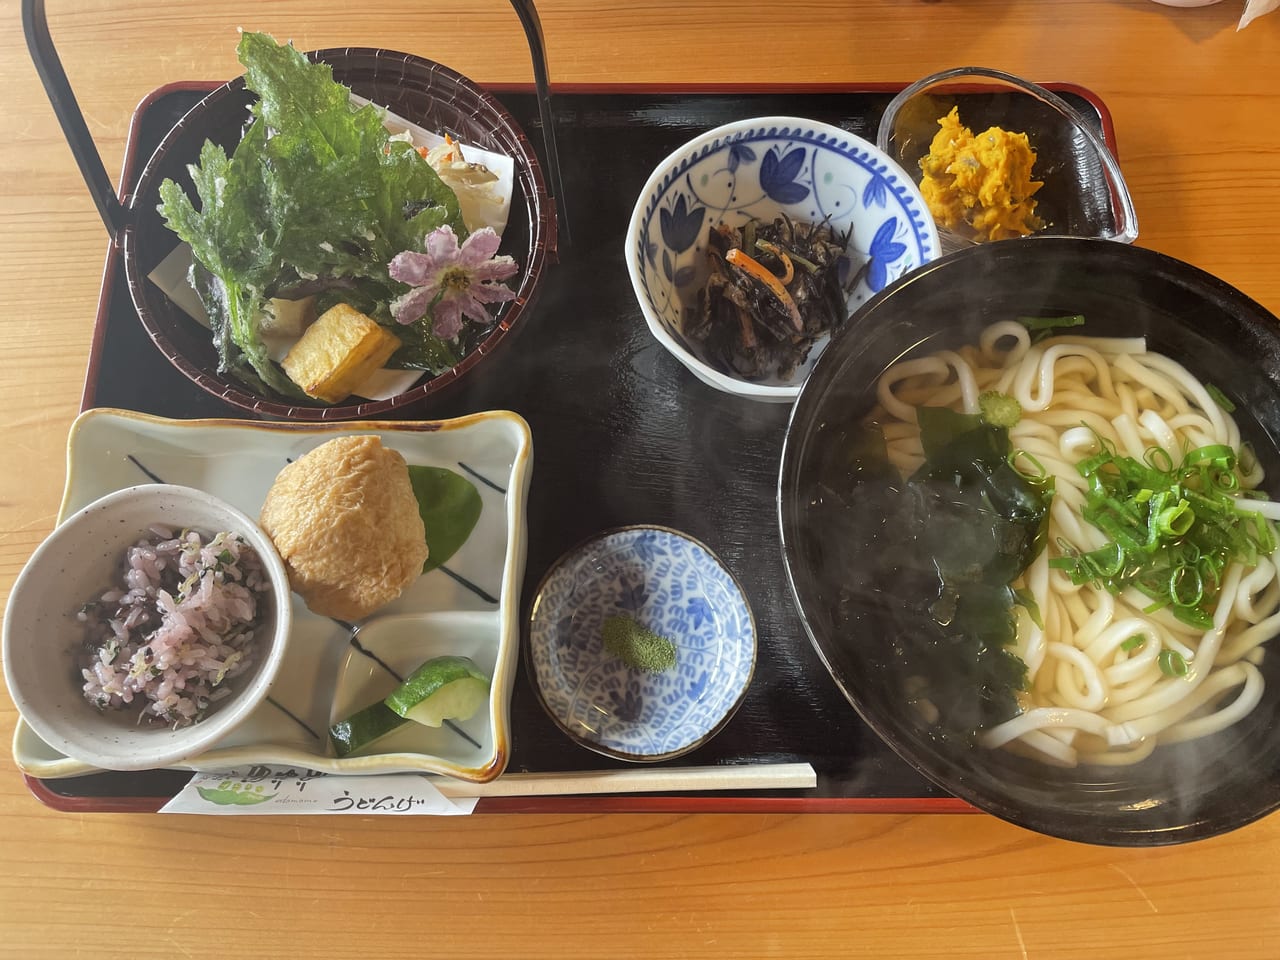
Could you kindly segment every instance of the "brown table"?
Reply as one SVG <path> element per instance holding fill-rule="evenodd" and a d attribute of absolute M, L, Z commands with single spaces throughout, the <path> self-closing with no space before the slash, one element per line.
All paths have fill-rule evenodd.
<path fill-rule="evenodd" d="M 1118 851 L 1051 841 L 983 815 L 592 814 L 481 815 L 466 819 L 298 818 L 197 818 L 52 812 L 31 798 L 6 749 L 0 752 L 0 955 L 65 957 L 352 956 L 545 957 L 803 956 L 928 957 L 1274 957 L 1280 937 L 1280 816 L 1187 848 Z M 1000 67 L 1032 78 L 1083 83 L 1108 104 L 1141 223 L 1140 244 L 1194 262 L 1280 313 L 1280 171 L 1280 14 L 1235 32 L 1242 0 L 1178 10 L 1139 0 L 814 0 L 805 3 L 541 0 L 553 80 L 563 83 L 902 83 L 965 62 Z M 104 232 L 24 48 L 17 0 L 1 0 L 0 57 L 7 134 L 0 141 L 0 419 L 7 453 L 0 474 L 0 597 L 53 524 L 63 484 L 65 435 L 79 404 L 106 244 Z M 175 79 L 223 79 L 236 74 L 235 26 L 266 30 L 305 49 L 347 44 L 399 48 L 444 62 L 483 83 L 527 82 L 532 76 L 518 22 L 502 0 L 271 3 L 50 0 L 49 24 L 108 170 L 119 171 L 132 107 L 148 92 Z M 17 715 L 7 694 L 0 695 L 0 741 L 9 742 Z"/>

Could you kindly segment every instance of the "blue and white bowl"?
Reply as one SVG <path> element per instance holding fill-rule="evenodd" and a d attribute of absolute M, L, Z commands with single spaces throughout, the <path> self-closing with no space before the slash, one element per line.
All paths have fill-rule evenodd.
<path fill-rule="evenodd" d="M 634 761 L 663 761 L 686 753 L 706 742 L 725 725 L 743 700 L 754 670 L 756 643 L 755 618 L 735 578 L 706 546 L 669 528 L 640 526 L 609 531 L 570 551 L 554 565 L 539 587 L 532 609 L 529 655 L 536 688 L 547 713 L 572 738 L 601 754 Z M 648 629 L 671 640 L 676 649 L 675 666 L 654 674 L 630 667 L 604 650 L 602 631 L 607 617 L 627 615 Z"/>
<path fill-rule="evenodd" d="M 714 388 L 754 400 L 792 402 L 828 339 L 822 338 L 789 380 L 748 381 L 710 366 L 682 333 L 685 310 L 696 306 L 698 292 L 708 279 L 705 252 L 710 229 L 722 222 L 737 227 L 753 219 L 770 222 L 783 213 L 799 223 L 829 222 L 838 234 L 853 228 L 848 251 L 853 271 L 866 267 L 847 301 L 849 312 L 900 276 L 938 257 L 940 249 L 936 226 L 917 187 L 892 158 L 864 139 L 828 124 L 790 117 L 766 117 L 735 122 L 710 130 L 679 148 L 658 165 L 639 197 L 627 232 L 625 256 L 635 293 L 652 334 L 697 377 Z"/>

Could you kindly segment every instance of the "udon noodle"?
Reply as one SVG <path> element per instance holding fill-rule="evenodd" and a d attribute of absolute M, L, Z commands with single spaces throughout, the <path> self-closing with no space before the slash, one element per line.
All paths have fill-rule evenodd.
<path fill-rule="evenodd" d="M 1260 557 L 1251 569 L 1235 562 L 1225 569 L 1210 630 L 1192 628 L 1164 609 L 1144 614 L 1152 599 L 1131 587 L 1116 595 L 1097 582 L 1076 585 L 1066 571 L 1050 566 L 1051 557 L 1103 548 L 1109 538 L 1081 517 L 1088 485 L 1076 465 L 1099 451 L 1101 437 L 1119 454 L 1140 460 L 1155 445 L 1176 457 L 1185 449 L 1220 443 L 1242 452 L 1240 428 L 1195 377 L 1172 359 L 1146 350 L 1145 340 L 1059 336 L 1033 344 L 1024 324 L 1003 321 L 984 329 L 977 346 L 899 362 L 887 370 L 877 386 L 889 461 L 906 476 L 925 462 L 914 410 L 919 406 L 947 406 L 966 413 L 978 413 L 980 393 L 995 390 L 1019 401 L 1023 414 L 1009 432 L 1012 449 L 1043 466 L 1056 479 L 1046 547 L 1013 586 L 1028 590 L 1038 608 L 1041 628 L 1027 610 L 1019 607 L 1015 653 L 1028 667 L 1021 715 L 979 732 L 978 741 L 989 748 L 1006 747 L 1058 764 L 1128 764 L 1146 758 L 1157 746 L 1215 734 L 1241 719 L 1260 702 L 1262 644 L 1280 629 L 1280 552 Z M 1240 489 L 1255 489 L 1262 480 L 1261 468 L 1247 452 L 1239 458 Z M 1175 651 L 1187 666 L 1186 676 L 1169 676 L 1156 662 L 1165 650 Z M 1279 503 L 1241 498 L 1239 504 L 1277 520 Z"/>

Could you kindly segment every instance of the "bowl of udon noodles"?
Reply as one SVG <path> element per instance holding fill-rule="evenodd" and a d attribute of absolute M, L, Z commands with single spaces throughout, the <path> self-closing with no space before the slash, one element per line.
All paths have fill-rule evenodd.
<path fill-rule="evenodd" d="M 920 773 L 976 807 L 1038 832 L 1082 842 L 1131 846 L 1182 843 L 1235 829 L 1280 808 L 1280 563 L 1280 321 L 1244 294 L 1195 267 L 1155 252 L 1099 239 L 1045 238 L 1035 242 L 983 245 L 944 257 L 886 288 L 858 311 L 819 360 L 796 401 L 784 446 L 779 485 L 779 514 L 786 569 L 804 627 L 831 676 L 867 724 Z"/>

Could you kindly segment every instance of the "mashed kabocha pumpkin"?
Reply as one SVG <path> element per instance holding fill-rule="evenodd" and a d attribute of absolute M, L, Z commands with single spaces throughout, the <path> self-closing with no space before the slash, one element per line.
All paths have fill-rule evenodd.
<path fill-rule="evenodd" d="M 976 135 L 961 123 L 956 107 L 938 121 L 940 127 L 931 144 L 929 153 L 920 160 L 922 173 L 921 191 L 933 216 L 940 226 L 954 230 L 967 224 L 977 240 L 1002 240 L 1027 235 L 1044 226 L 1043 222 L 1035 213 L 1037 202 L 1033 196 L 1044 184 L 1031 179 L 1036 156 L 1025 133 L 1013 133 L 994 126 Z"/>

